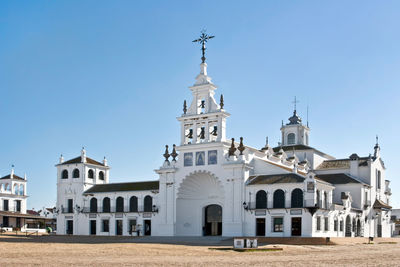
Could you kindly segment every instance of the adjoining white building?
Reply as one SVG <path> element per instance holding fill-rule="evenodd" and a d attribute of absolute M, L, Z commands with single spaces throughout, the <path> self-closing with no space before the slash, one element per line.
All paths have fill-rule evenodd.
<path fill-rule="evenodd" d="M 26 174 L 23 178 L 14 174 L 14 169 L 12 169 L 10 174 L 0 178 L 0 229 L 7 231 L 19 231 L 38 230 L 40 222 L 44 224 L 45 220 L 44 218 L 27 213 L 27 179 Z M 44 229 L 40 230 L 44 232 Z"/>
<path fill-rule="evenodd" d="M 218 104 L 214 97 L 216 88 L 207 73 L 207 63 L 202 63 L 195 84 L 191 87 L 192 101 L 188 108 L 184 102 L 183 114 L 177 118 L 181 125 L 179 146 L 174 145 L 172 151 L 167 148 L 164 154 L 165 160 L 161 167 L 155 170 L 159 177 L 158 181 L 150 181 L 126 183 L 110 183 L 108 161 L 99 162 L 87 157 L 84 148 L 79 157 L 66 161 L 62 158 L 57 166 L 57 218 L 58 234 L 95 235 L 128 235 L 135 234 L 161 236 L 202 236 L 206 235 L 287 237 L 292 236 L 315 237 L 375 236 L 390 237 L 392 225 L 390 218 L 391 213 L 389 180 L 385 180 L 385 167 L 380 154 L 380 148 L 377 141 L 372 155 L 361 157 L 356 154 L 344 159 L 337 159 L 310 146 L 310 128 L 303 124 L 295 109 L 287 124 L 280 128 L 282 136 L 281 145 L 273 148 L 268 143 L 261 149 L 245 146 L 241 137 L 239 142 L 226 139 L 226 121 L 230 114 L 225 110 L 222 95 Z"/>

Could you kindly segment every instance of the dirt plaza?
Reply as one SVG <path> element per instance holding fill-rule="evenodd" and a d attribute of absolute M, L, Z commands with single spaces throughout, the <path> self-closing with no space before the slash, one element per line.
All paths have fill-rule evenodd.
<path fill-rule="evenodd" d="M 197 238 L 129 238 L 72 236 L 35 236 L 27 237 L 23 236 L 3 235 L 0 239 L 0 266 L 69 266 L 73 265 L 86 266 L 204 266 L 339 266 L 398 266 L 400 259 L 400 240 L 395 238 L 389 239 L 374 240 L 373 244 L 368 244 L 367 240 L 340 239 L 337 245 L 311 245 L 261 244 L 262 248 L 275 247 L 283 248 L 283 251 L 266 251 L 238 252 L 230 250 L 220 250 L 220 248 L 227 248 L 232 246 L 232 239 L 217 238 L 213 239 Z"/>

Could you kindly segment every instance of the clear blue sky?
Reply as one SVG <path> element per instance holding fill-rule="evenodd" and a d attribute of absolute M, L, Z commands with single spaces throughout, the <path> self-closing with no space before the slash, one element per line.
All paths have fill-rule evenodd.
<path fill-rule="evenodd" d="M 170 1 L 31 1 L 0 1 L 0 12 L 0 175 L 6 175 L 14 163 L 17 175 L 28 174 L 28 207 L 39 209 L 44 206 L 54 206 L 56 199 L 56 164 L 61 153 L 67 159 L 79 156 L 81 147 L 85 146 L 89 157 L 100 160 L 106 155 L 111 166 L 111 182 L 158 179 L 153 170 L 162 165 L 164 144 L 179 143 L 180 133 L 176 117 L 181 114 L 183 99 L 191 100 L 189 87 L 199 71 L 200 47 L 192 42 L 204 27 L 217 37 L 209 42 L 207 58 L 209 74 L 219 88 L 216 94 L 224 93 L 226 110 L 232 114 L 227 123 L 227 137 L 244 137 L 245 144 L 261 148 L 267 135 L 273 145 L 279 141 L 281 120 L 291 116 L 293 96 L 299 98 L 298 111 L 305 118 L 307 103 L 310 108 L 311 145 L 338 158 L 346 157 L 355 152 L 362 156 L 372 153 L 376 134 L 380 137 L 381 151 L 387 167 L 386 178 L 392 180 L 393 206 L 400 207 L 399 157 L 400 71 L 400 1 L 366 1 Z"/>

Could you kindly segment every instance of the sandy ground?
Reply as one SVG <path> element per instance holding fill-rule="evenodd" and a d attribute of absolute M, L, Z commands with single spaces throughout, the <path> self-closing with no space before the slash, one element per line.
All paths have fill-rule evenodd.
<path fill-rule="evenodd" d="M 112 239 L 107 243 L 100 239 L 77 238 L 61 237 L 54 238 L 48 237 L 22 237 L 0 236 L 0 266 L 69 266 L 73 265 L 86 266 L 130 266 L 134 265 L 143 266 L 236 266 L 333 266 L 400 266 L 400 240 L 393 240 L 396 244 L 391 243 L 357 244 L 346 244 L 330 246 L 318 246 L 304 245 L 300 246 L 282 245 L 269 245 L 265 247 L 282 247 L 283 251 L 236 252 L 230 251 L 211 250 L 209 246 L 181 245 L 150 243 L 133 243 L 124 239 Z"/>

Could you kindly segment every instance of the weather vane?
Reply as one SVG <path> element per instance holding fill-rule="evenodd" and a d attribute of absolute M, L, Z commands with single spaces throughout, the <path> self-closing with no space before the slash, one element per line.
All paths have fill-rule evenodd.
<path fill-rule="evenodd" d="M 205 49 L 206 51 L 205 43 L 210 39 L 214 38 L 216 36 L 211 36 L 207 35 L 205 30 L 202 30 L 201 33 L 200 38 L 192 41 L 193 42 L 197 43 L 201 43 L 202 45 L 202 63 L 205 63 Z"/>

